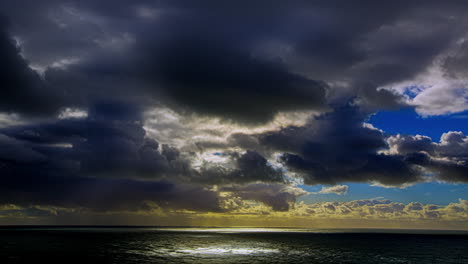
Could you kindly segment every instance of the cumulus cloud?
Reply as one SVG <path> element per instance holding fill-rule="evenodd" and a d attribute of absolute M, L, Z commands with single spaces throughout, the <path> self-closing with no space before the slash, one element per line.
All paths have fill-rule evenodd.
<path fill-rule="evenodd" d="M 406 204 L 394 202 L 390 200 L 381 200 L 370 199 L 366 200 L 358 200 L 343 202 L 320 202 L 308 204 L 301 202 L 295 205 L 295 207 L 287 212 L 270 212 L 271 216 L 282 217 L 287 218 L 291 221 L 296 218 L 301 219 L 323 219 L 329 221 L 338 219 L 357 220 L 362 221 L 371 220 L 402 221 L 418 221 L 418 223 L 425 223 L 422 221 L 467 221 L 467 201 L 460 199 L 458 203 L 452 203 L 445 205 L 424 204 L 417 202 L 411 202 Z M 257 214 L 268 212 L 268 210 L 260 209 L 261 206 L 249 205 L 245 208 L 232 211 L 231 214 L 244 214 L 250 211 Z"/>
<path fill-rule="evenodd" d="M 83 219 L 107 216 L 118 220 L 118 224 L 123 218 L 125 223 L 137 216 L 156 217 L 150 219 L 169 219 L 169 223 L 174 223 L 180 217 L 188 217 L 184 223 L 198 223 L 215 222 L 222 226 L 229 222 L 238 221 L 245 224 L 256 225 L 268 223 L 297 224 L 330 227 L 391 227 L 411 226 L 417 228 L 435 227 L 440 228 L 463 228 L 468 220 L 468 202 L 462 199 L 456 202 L 445 205 L 423 204 L 418 202 L 398 203 L 387 200 L 358 200 L 346 202 L 323 202 L 308 204 L 301 202 L 295 204 L 289 211 L 277 210 L 263 203 L 240 202 L 230 198 L 229 202 L 231 207 L 224 207 L 222 211 L 215 212 L 197 211 L 199 214 L 193 214 L 194 211 L 190 211 L 158 206 L 149 202 L 138 210 L 101 212 L 82 208 L 71 208 L 56 206 L 43 206 L 37 205 L 21 206 L 13 204 L 0 204 L 0 221 L 8 223 L 8 220 L 21 221 L 27 219 L 38 220 L 51 218 L 64 223 L 75 223 L 69 219 L 76 219 L 77 214 Z"/>
<path fill-rule="evenodd" d="M 418 114 L 424 117 L 450 114 L 462 112 L 468 109 L 468 79 L 465 77 L 457 77 L 452 75 L 440 65 L 442 59 L 437 59 L 429 68 L 412 79 L 390 84 L 382 87 L 384 89 L 396 91 L 406 97 L 406 104 L 413 106 Z"/>
<path fill-rule="evenodd" d="M 276 130 L 272 130 L 261 133 L 243 134 L 236 134 L 236 138 L 249 139 L 250 144 L 273 158 L 278 156 L 278 162 L 284 166 L 290 173 L 294 173 L 302 178 L 305 184 L 336 184 L 342 182 L 368 182 L 383 186 L 406 186 L 420 182 L 435 180 L 440 180 L 450 182 L 466 182 L 466 176 L 467 138 L 462 132 L 445 132 L 438 143 L 432 141 L 430 137 L 419 135 L 388 135 L 365 122 L 369 114 L 361 108 L 354 106 L 348 105 L 335 107 L 333 111 L 324 114 L 312 116 L 303 126 L 287 126 Z M 242 142 L 236 145 L 236 141 L 231 140 L 226 144 L 218 144 L 217 148 L 237 146 L 242 148 Z"/>
<path fill-rule="evenodd" d="M 10 155 L 10 161 L 6 160 L 3 169 L 13 175 L 17 170 L 33 174 L 42 172 L 41 166 L 44 165 L 43 174 L 58 174 L 71 175 L 82 174 L 90 176 L 110 176 L 115 177 L 133 175 L 132 177 L 158 176 L 170 169 L 170 161 L 166 152 L 159 150 L 159 145 L 156 141 L 145 138 L 145 133 L 141 123 L 140 112 L 131 105 L 115 103 L 99 103 L 89 111 L 89 115 L 85 118 L 77 118 L 61 119 L 54 122 L 49 122 L 8 127 L 0 131 L 10 139 L 8 144 L 18 144 L 24 148 L 16 147 L 16 152 L 29 153 L 34 152 L 43 157 L 43 162 L 37 161 L 37 168 L 32 165 L 22 168 L 14 164 L 25 162 L 21 157 L 17 158 Z"/>
<path fill-rule="evenodd" d="M 254 151 L 228 153 L 231 164 L 215 165 L 206 162 L 197 168 L 193 163 L 190 153 L 182 152 L 178 149 L 146 137 L 143 127 L 141 111 L 135 105 L 118 102 L 102 102 L 92 107 L 86 117 L 76 117 L 64 118 L 51 122 L 6 127 L 0 130 L 0 169 L 2 181 L 2 201 L 16 202 L 23 206 L 32 203 L 56 206 L 73 206 L 104 210 L 120 208 L 141 208 L 146 201 L 162 203 L 169 207 L 192 208 L 204 208 L 215 211 L 219 209 L 218 192 L 209 190 L 214 185 L 245 184 L 258 182 L 271 183 L 286 183 L 282 171 L 270 165 L 262 155 Z M 296 200 L 286 191 L 281 191 L 278 186 L 272 185 L 270 192 L 285 200 L 277 205 L 261 196 L 252 199 L 270 204 L 283 210 L 288 203 Z M 262 188 L 267 193 L 268 188 Z M 199 195 L 199 199 L 192 198 Z M 194 195 L 191 199 L 190 192 Z"/>
<path fill-rule="evenodd" d="M 363 123 L 367 114 L 355 106 L 339 106 L 331 112 L 312 118 L 305 126 L 299 127 L 290 126 L 277 131 L 271 131 L 257 135 L 261 143 L 277 151 L 283 152 L 279 159 L 288 169 L 299 174 L 304 180 L 304 184 L 334 184 L 347 181 L 360 182 L 377 182 L 386 185 L 402 185 L 422 181 L 422 174 L 418 167 L 406 162 L 403 156 L 383 154 L 379 152 L 387 147 L 383 132 Z"/>
<path fill-rule="evenodd" d="M 424 167 L 437 176 L 441 180 L 452 182 L 467 182 L 467 178 L 468 168 L 467 164 L 468 150 L 468 137 L 461 132 L 457 131 L 450 131 L 442 135 L 439 142 L 434 142 L 428 137 L 421 136 L 401 135 L 390 136 L 387 140 L 391 151 L 401 154 L 406 155 L 406 160 Z"/>
<path fill-rule="evenodd" d="M 347 193 L 349 188 L 347 185 L 334 185 L 336 186 L 326 187 L 322 187 L 322 189 L 318 192 L 316 193 L 323 194 L 331 194 L 331 193 L 339 195 L 343 195 Z"/>
<path fill-rule="evenodd" d="M 266 159 L 257 152 L 249 150 L 242 154 L 236 153 L 226 154 L 232 156 L 232 163 L 228 164 L 224 163 L 219 165 L 215 164 L 206 163 L 202 165 L 199 172 L 190 180 L 210 184 L 250 183 L 253 182 L 274 182 L 285 183 L 286 181 L 283 176 L 283 172 L 279 169 L 275 168 L 268 164 Z M 232 165 L 231 169 L 228 165 Z"/>
<path fill-rule="evenodd" d="M 308 193 L 300 188 L 296 187 L 278 184 L 266 184 L 262 183 L 260 184 L 252 184 L 244 186 L 227 186 L 222 188 L 221 191 L 227 192 L 231 192 L 232 196 L 240 198 L 244 200 L 252 200 L 264 203 L 266 205 L 271 207 L 273 211 L 288 211 L 292 206 L 293 208 L 295 202 L 298 197 L 308 194 Z"/>

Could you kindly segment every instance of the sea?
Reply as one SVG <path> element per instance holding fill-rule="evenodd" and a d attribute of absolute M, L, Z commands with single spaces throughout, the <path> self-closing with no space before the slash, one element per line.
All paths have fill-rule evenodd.
<path fill-rule="evenodd" d="M 172 228 L 150 227 L 26 227 L 0 227 L 0 263 L 166 263 L 296 263 L 379 263 L 468 263 L 468 232 L 464 231 L 391 230 L 365 229 L 301 229 L 279 228 Z"/>

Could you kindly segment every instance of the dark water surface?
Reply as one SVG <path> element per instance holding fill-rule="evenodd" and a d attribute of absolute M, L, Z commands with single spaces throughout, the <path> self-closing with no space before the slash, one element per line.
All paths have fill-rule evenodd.
<path fill-rule="evenodd" d="M 171 229 L 151 228 L 0 228 L 0 263 L 151 263 L 468 263 L 468 233 L 462 232 L 386 231 L 382 230 L 319 230 L 275 229 L 196 229 L 178 228 Z"/>

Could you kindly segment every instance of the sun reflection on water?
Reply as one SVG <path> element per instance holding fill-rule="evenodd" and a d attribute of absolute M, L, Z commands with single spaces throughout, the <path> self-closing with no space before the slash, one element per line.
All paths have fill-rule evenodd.
<path fill-rule="evenodd" d="M 191 232 L 214 233 L 267 233 L 272 232 L 276 233 L 287 232 L 307 232 L 318 231 L 316 230 L 307 229 L 289 228 L 196 228 L 190 227 L 192 228 L 157 228 L 157 230 L 163 231 L 186 232 Z"/>
<path fill-rule="evenodd" d="M 186 254 L 221 255 L 227 254 L 240 255 L 263 254 L 273 253 L 277 253 L 280 252 L 276 249 L 258 248 L 233 248 L 228 246 L 224 246 L 222 247 L 205 247 L 190 249 L 184 249 L 176 251 L 179 252 Z"/>
<path fill-rule="evenodd" d="M 277 229 L 259 228 L 179 228 L 175 229 L 169 228 L 159 228 L 150 232 L 162 232 L 160 233 L 153 233 L 152 239 L 145 242 L 141 241 L 136 241 L 131 247 L 126 250 L 127 253 L 167 260 L 185 259 L 200 260 L 204 260 L 220 258 L 231 260 L 248 256 L 263 257 L 280 254 L 280 247 L 274 246 L 268 241 L 246 240 L 243 236 L 250 236 L 249 233 L 262 233 L 277 232 L 281 230 Z"/>
<path fill-rule="evenodd" d="M 242 247 L 230 245 L 216 245 L 218 246 L 202 247 L 179 247 L 178 249 L 168 248 L 161 248 L 150 250 L 130 250 L 126 252 L 130 253 L 139 254 L 150 256 L 161 256 L 180 257 L 189 255 L 192 256 L 219 256 L 242 255 L 253 255 L 270 254 L 279 253 L 278 249 L 271 248 L 257 247 Z"/>

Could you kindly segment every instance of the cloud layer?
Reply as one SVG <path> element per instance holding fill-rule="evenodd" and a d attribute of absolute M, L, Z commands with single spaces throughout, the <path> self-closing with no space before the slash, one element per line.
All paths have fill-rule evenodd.
<path fill-rule="evenodd" d="M 382 3 L 363 1 L 348 3 L 329 1 L 274 3 L 259 1 L 222 4 L 215 1 L 98 1 L 20 1 L 0 3 L 0 86 L 0 204 L 11 204 L 40 215 L 43 207 L 98 211 L 183 210 L 220 213 L 246 209 L 245 205 L 253 202 L 277 212 L 297 211 L 296 198 L 309 194 L 298 187 L 299 182 L 306 185 L 327 184 L 320 194 L 345 194 L 349 187 L 340 183 L 360 182 L 387 187 L 404 187 L 422 182 L 468 183 L 468 139 L 465 131 L 446 131 L 438 142 L 423 135 L 389 134 L 367 123 L 371 115 L 382 110 L 412 109 L 422 116 L 446 115 L 468 111 L 466 19 L 467 5 L 460 2 L 421 1 Z M 351 204 L 325 204 L 305 210 L 358 215 L 390 212 L 401 216 L 421 214 L 428 217 L 436 211 L 417 204 L 375 203 L 360 211 Z M 449 215 L 454 205 L 439 214 Z M 12 206 L 5 214 L 17 212 Z"/>

